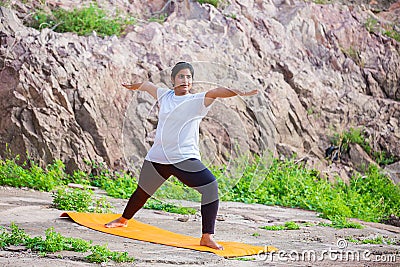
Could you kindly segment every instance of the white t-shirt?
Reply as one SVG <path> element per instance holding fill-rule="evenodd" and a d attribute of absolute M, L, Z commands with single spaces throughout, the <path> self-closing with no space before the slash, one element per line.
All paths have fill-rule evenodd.
<path fill-rule="evenodd" d="M 165 164 L 174 164 L 190 158 L 200 159 L 199 144 L 199 126 L 202 119 L 207 113 L 211 105 L 207 107 L 204 104 L 205 92 L 180 96 L 176 96 L 173 90 L 162 88 L 157 88 L 157 97 L 160 107 L 156 132 L 155 140 L 145 159 L 153 162 Z"/>

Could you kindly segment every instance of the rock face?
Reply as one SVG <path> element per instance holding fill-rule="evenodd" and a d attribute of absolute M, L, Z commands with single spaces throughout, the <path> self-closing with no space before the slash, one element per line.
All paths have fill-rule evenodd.
<path fill-rule="evenodd" d="M 0 137 L 1 155 L 5 157 L 7 144 L 12 153 L 24 156 L 28 150 L 31 156 L 45 164 L 61 158 L 70 170 L 85 168 L 84 160 L 103 162 L 113 168 L 139 167 L 151 144 L 157 122 L 155 101 L 143 92 L 132 92 L 121 88 L 120 82 L 149 80 L 164 86 L 170 86 L 170 69 L 176 62 L 184 60 L 192 62 L 195 67 L 195 91 L 204 91 L 217 85 L 230 86 L 243 89 L 260 88 L 260 93 L 254 97 L 225 99 L 216 103 L 201 125 L 201 146 L 204 158 L 213 164 L 230 163 L 232 158 L 248 151 L 259 154 L 269 150 L 276 155 L 290 157 L 294 154 L 307 159 L 307 163 L 324 172 L 328 167 L 323 155 L 332 134 L 363 126 L 373 147 L 400 159 L 400 48 L 398 42 L 380 33 L 370 33 L 364 25 L 370 20 L 383 20 L 367 9 L 339 4 L 322 5 L 293 1 L 247 1 L 241 0 L 216 8 L 211 5 L 188 1 L 116 1 L 101 3 L 111 10 L 122 9 L 132 13 L 136 11 L 141 20 L 121 37 L 78 36 L 72 33 L 56 33 L 49 29 L 37 30 L 24 26 L 21 20 L 29 8 L 24 4 L 18 3 L 17 11 L 0 6 Z M 159 9 L 169 15 L 163 23 L 146 21 Z M 70 8 L 78 1 L 49 1 L 49 5 Z M 398 11 L 396 4 L 385 13 L 385 17 Z"/>

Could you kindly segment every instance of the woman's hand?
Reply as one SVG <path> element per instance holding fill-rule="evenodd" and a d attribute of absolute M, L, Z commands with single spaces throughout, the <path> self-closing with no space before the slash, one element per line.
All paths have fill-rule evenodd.
<path fill-rule="evenodd" d="M 121 84 L 121 85 L 130 90 L 136 90 L 143 84 L 141 83 L 137 83 L 133 84 L 125 83 L 125 82 Z"/>
<path fill-rule="evenodd" d="M 153 83 L 146 81 L 142 83 L 133 83 L 135 84 L 124 83 L 120 84 L 129 90 L 136 90 L 143 91 L 148 93 L 156 99 L 157 99 L 157 88 Z"/>
<path fill-rule="evenodd" d="M 215 99 L 218 98 L 224 98 L 231 97 L 239 95 L 240 96 L 249 96 L 254 95 L 258 93 L 258 89 L 254 89 L 250 91 L 244 92 L 237 89 L 228 88 L 224 87 L 217 87 L 219 88 L 212 89 L 210 90 L 206 93 L 204 103 L 206 107 L 212 104 Z"/>

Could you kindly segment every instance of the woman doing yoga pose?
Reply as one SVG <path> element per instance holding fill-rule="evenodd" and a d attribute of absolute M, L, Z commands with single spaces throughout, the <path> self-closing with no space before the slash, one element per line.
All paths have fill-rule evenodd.
<path fill-rule="evenodd" d="M 172 175 L 176 177 L 183 183 L 201 193 L 202 236 L 199 244 L 216 249 L 223 249 L 223 247 L 214 241 L 212 237 L 214 233 L 215 224 L 219 203 L 217 182 L 215 176 L 200 162 L 199 144 L 199 125 L 202 119 L 207 113 L 212 103 L 218 98 L 225 98 L 238 95 L 245 96 L 257 94 L 257 89 L 249 92 L 240 92 L 234 89 L 219 87 L 205 92 L 193 94 L 189 92 L 192 87 L 194 71 L 192 65 L 186 62 L 178 62 L 171 71 L 171 78 L 173 86 L 173 90 L 165 88 L 159 88 L 150 82 L 130 84 L 121 84 L 128 89 L 145 91 L 155 98 L 160 105 L 159 116 L 154 143 L 146 156 L 139 176 L 138 187 L 130 198 L 121 217 L 106 224 L 106 228 L 126 227 L 128 222 L 163 183 Z"/>

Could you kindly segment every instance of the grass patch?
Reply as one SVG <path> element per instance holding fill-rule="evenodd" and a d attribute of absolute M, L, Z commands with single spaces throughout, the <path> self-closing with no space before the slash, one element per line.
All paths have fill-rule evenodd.
<path fill-rule="evenodd" d="M 149 22 L 156 22 L 160 24 L 162 24 L 167 19 L 168 15 L 166 14 L 161 14 L 154 16 L 148 19 Z"/>
<path fill-rule="evenodd" d="M 376 235 L 375 237 L 365 238 L 357 238 L 349 236 L 350 237 L 346 237 L 346 240 L 353 243 L 360 244 L 377 244 L 392 245 L 396 245 L 396 241 L 390 238 L 386 238 L 380 235 Z"/>
<path fill-rule="evenodd" d="M 219 0 L 196 0 L 201 4 L 207 3 L 210 4 L 216 8 L 217 8 L 221 1 Z"/>
<path fill-rule="evenodd" d="M 334 134 L 331 140 L 332 144 L 340 148 L 341 153 L 348 153 L 350 144 L 356 144 L 360 145 L 363 149 L 375 162 L 381 166 L 389 165 L 397 161 L 397 157 L 390 155 L 385 151 L 373 151 L 370 143 L 365 136 L 361 128 L 350 128 L 349 130 Z"/>
<path fill-rule="evenodd" d="M 333 216 L 335 217 L 331 218 L 331 223 L 325 223 L 321 222 L 317 225 L 319 226 L 330 227 L 339 229 L 348 228 L 363 229 L 363 226 L 360 224 L 355 222 L 351 222 L 349 221 L 345 218 L 341 216 Z"/>
<path fill-rule="evenodd" d="M 54 207 L 60 210 L 72 211 L 83 212 L 108 213 L 110 213 L 113 206 L 107 201 L 105 197 L 95 197 L 93 191 L 86 189 L 72 188 L 62 187 L 53 193 L 53 203 Z"/>
<path fill-rule="evenodd" d="M 175 205 L 174 204 L 166 203 L 156 199 L 152 198 L 150 198 L 146 203 L 144 207 L 146 209 L 160 210 L 172 213 L 187 215 L 192 215 L 196 214 L 197 210 L 193 208 L 184 207 Z"/>
<path fill-rule="evenodd" d="M 365 65 L 361 58 L 361 54 L 360 51 L 356 48 L 350 46 L 346 49 L 342 47 L 341 49 L 342 53 L 344 53 L 347 57 L 352 59 L 358 66 L 363 67 Z"/>
<path fill-rule="evenodd" d="M 73 32 L 79 35 L 89 35 L 95 32 L 101 37 L 114 35 L 119 36 L 124 33 L 125 27 L 135 23 L 135 19 L 131 17 L 124 18 L 120 16 L 112 17 L 104 10 L 93 4 L 89 5 L 91 6 L 78 9 L 76 8 L 71 11 L 59 8 L 51 11 L 51 13 L 47 13 L 41 10 L 36 11 L 33 16 L 31 22 L 27 25 L 37 29 L 50 28 L 55 31 L 60 33 L 69 32 Z"/>
<path fill-rule="evenodd" d="M 370 16 L 366 21 L 364 25 L 368 32 L 373 33 L 379 34 L 379 33 L 384 35 L 397 41 L 398 42 L 400 42 L 400 33 L 396 29 L 400 25 L 392 24 L 385 24 L 380 22 L 374 17 Z"/>
<path fill-rule="evenodd" d="M 300 226 L 296 223 L 292 221 L 288 221 L 283 225 L 277 225 L 267 226 L 259 227 L 262 229 L 275 231 L 282 230 L 299 230 L 300 228 Z"/>
<path fill-rule="evenodd" d="M 266 230 L 275 231 L 286 230 L 285 226 L 281 225 L 273 225 L 269 226 L 264 226 L 259 228 Z"/>
<path fill-rule="evenodd" d="M 39 255 L 44 256 L 48 253 L 53 253 L 63 251 L 86 252 L 90 252 L 92 253 L 85 257 L 89 262 L 99 263 L 106 262 L 111 260 L 117 262 L 132 262 L 136 259 L 128 256 L 127 252 L 115 252 L 108 249 L 106 245 L 92 245 L 92 241 L 87 241 L 77 238 L 64 237 L 59 233 L 55 232 L 53 228 L 50 228 L 46 230 L 44 238 L 40 236 L 32 237 L 28 235 L 25 231 L 13 223 L 12 223 L 9 230 L 3 227 L 0 228 L 0 249 L 4 249 L 11 245 L 20 245 L 39 253 Z"/>
<path fill-rule="evenodd" d="M 400 42 L 400 32 L 398 32 L 396 31 L 394 26 L 391 26 L 393 27 L 386 30 L 384 30 L 383 34 L 397 41 L 398 42 Z"/>
<path fill-rule="evenodd" d="M 1 0 L 0 2 L 0 6 L 5 7 L 9 7 L 10 5 L 10 0 Z"/>

